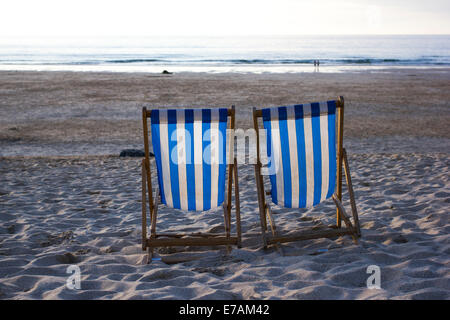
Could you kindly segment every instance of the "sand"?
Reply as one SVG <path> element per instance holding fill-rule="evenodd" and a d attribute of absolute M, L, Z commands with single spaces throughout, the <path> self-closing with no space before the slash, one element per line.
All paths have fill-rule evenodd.
<path fill-rule="evenodd" d="M 253 75 L 226 74 L 220 75 L 188 74 L 165 76 L 150 74 L 128 74 L 0 72 L 0 299 L 450 299 L 450 235 L 448 211 L 450 201 L 449 160 L 450 140 L 448 108 L 450 103 L 449 71 L 402 70 L 393 72 L 341 74 Z M 223 247 L 203 248 L 163 248 L 158 250 L 158 257 L 196 257 L 191 261 L 169 264 L 159 261 L 144 265 L 145 255 L 141 248 L 140 158 L 118 158 L 121 147 L 142 147 L 140 116 L 142 104 L 157 106 L 226 106 L 232 103 L 237 105 L 239 124 L 242 128 L 249 118 L 251 107 L 329 99 L 339 94 L 346 96 L 345 138 L 363 235 L 356 246 L 349 237 L 311 240 L 283 245 L 283 256 L 274 248 L 262 249 L 253 166 L 239 165 L 243 247 L 228 254 Z M 335 224 L 335 208 L 331 199 L 312 209 L 292 211 L 277 207 L 272 208 L 280 232 Z M 198 232 L 222 232 L 222 212 L 188 215 L 167 208 L 160 210 L 158 230 Z M 67 267 L 77 265 L 81 273 L 81 289 L 73 290 L 66 288 Z M 379 266 L 381 273 L 381 289 L 369 289 L 366 284 L 369 265 Z M 344 205 L 349 206 L 347 192 Z"/>
<path fill-rule="evenodd" d="M 441 151 L 444 146 L 450 151 L 450 116 L 448 112 L 450 97 L 450 72 L 446 69 L 419 70 L 405 69 L 367 73 L 363 72 L 335 74 L 310 73 L 290 74 L 207 74 L 187 73 L 170 75 L 126 73 L 28 72 L 12 72 L 0 71 L 0 156 L 49 155 L 98 155 L 119 154 L 121 149 L 131 147 L 142 148 L 142 128 L 141 113 L 142 107 L 228 107 L 234 104 L 237 110 L 237 128 L 247 128 L 252 126 L 251 107 L 264 107 L 334 99 L 341 94 L 345 99 L 345 141 L 354 141 L 351 152 L 365 153 L 372 150 L 387 152 L 416 152 L 419 144 L 421 149 L 427 151 Z"/>

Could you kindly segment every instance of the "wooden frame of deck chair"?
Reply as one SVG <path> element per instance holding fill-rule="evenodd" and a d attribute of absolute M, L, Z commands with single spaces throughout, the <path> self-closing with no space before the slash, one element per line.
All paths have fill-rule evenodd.
<path fill-rule="evenodd" d="M 351 235 L 355 242 L 361 235 L 359 221 L 350 174 L 346 152 L 343 146 L 344 100 L 342 96 L 335 101 L 262 109 L 253 108 L 253 118 L 257 141 L 257 161 L 255 165 L 255 176 L 257 184 L 260 217 L 264 249 L 269 245 L 301 240 Z M 287 208 L 304 208 L 313 206 L 331 197 L 336 204 L 337 224 L 333 229 L 319 230 L 309 230 L 288 235 L 278 235 L 270 205 L 266 200 L 265 195 L 270 195 L 274 203 Z M 260 140 L 258 118 L 262 118 L 267 138 L 267 151 L 273 171 L 269 171 L 270 182 L 272 190 L 265 194 L 260 153 Z M 342 203 L 342 170 L 343 166 L 347 185 L 353 218 L 353 224 L 348 216 Z M 267 234 L 267 219 L 270 225 L 272 234 Z M 342 227 L 342 220 L 346 226 Z"/>
<path fill-rule="evenodd" d="M 233 105 L 230 109 L 196 109 L 148 110 L 143 108 L 143 125 L 145 156 L 142 162 L 142 250 L 148 250 L 148 263 L 152 260 L 153 248 L 157 247 L 178 246 L 210 246 L 227 245 L 227 251 L 231 250 L 231 245 L 241 246 L 241 228 L 237 162 L 234 156 L 234 136 L 226 137 L 228 126 L 232 133 L 235 127 L 235 109 Z M 156 233 L 156 227 L 158 207 L 160 203 L 168 207 L 188 211 L 206 211 L 223 205 L 225 232 L 223 236 L 212 233 L 178 234 L 168 233 Z M 152 142 L 158 177 L 158 190 L 155 197 L 153 196 L 149 150 L 148 118 L 151 118 L 151 126 Z M 235 192 L 236 236 L 231 236 L 231 208 L 233 179 Z M 146 212 L 147 194 L 150 214 L 150 235 L 147 237 L 147 217 Z M 180 145 L 186 147 L 184 153 L 181 149 Z M 210 143 L 205 143 L 205 137 Z"/>

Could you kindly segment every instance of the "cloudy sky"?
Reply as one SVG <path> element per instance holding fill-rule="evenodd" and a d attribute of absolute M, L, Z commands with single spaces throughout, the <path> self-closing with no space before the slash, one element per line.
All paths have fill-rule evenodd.
<path fill-rule="evenodd" d="M 306 1 L 302 0 L 162 0 L 38 0 L 1 0 L 0 36 L 135 36 L 158 35 L 264 35 L 321 34 L 450 34 L 450 0 L 376 0 L 343 1 L 327 0 Z"/>

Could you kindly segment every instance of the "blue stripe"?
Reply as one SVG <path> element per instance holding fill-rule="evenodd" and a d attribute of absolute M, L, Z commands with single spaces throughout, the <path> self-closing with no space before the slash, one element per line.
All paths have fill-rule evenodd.
<path fill-rule="evenodd" d="M 305 140 L 304 126 L 303 109 L 303 105 L 295 105 L 296 130 L 297 146 L 298 169 L 299 197 L 299 207 L 303 208 L 306 207 L 307 184 L 306 163 Z"/>
<path fill-rule="evenodd" d="M 218 195 L 217 206 L 219 206 L 224 202 L 225 190 L 226 163 L 226 148 L 227 144 L 226 135 L 228 115 L 228 110 L 223 108 L 219 110 L 219 133 L 220 131 L 219 140 L 220 145 L 219 148 L 219 168 L 218 191 Z M 233 174 L 231 171 L 229 174 Z M 234 159 L 229 159 L 232 161 Z"/>
<path fill-rule="evenodd" d="M 278 109 L 279 115 L 279 126 L 281 146 L 281 152 L 283 171 L 284 200 L 284 206 L 288 208 L 292 208 L 292 194 L 291 171 L 290 158 L 289 139 L 287 121 L 287 107 L 281 107 Z"/>
<path fill-rule="evenodd" d="M 160 138 L 159 121 L 160 114 L 159 110 L 152 110 L 151 117 L 151 129 L 152 139 L 153 151 L 155 158 L 157 168 L 158 180 L 161 197 L 161 201 L 163 204 L 167 204 L 165 197 L 164 190 L 162 173 L 161 154 Z"/>
<path fill-rule="evenodd" d="M 207 109 L 202 109 L 202 131 L 203 143 L 202 142 L 203 157 L 203 210 L 209 210 L 211 207 L 211 167 L 210 163 L 211 155 L 210 148 L 209 148 L 211 140 L 210 132 L 211 122 L 211 110 Z M 204 159 L 209 159 L 207 164 Z"/>
<path fill-rule="evenodd" d="M 277 194 L 276 175 L 276 170 L 272 152 L 272 145 L 271 126 L 271 122 L 270 109 L 263 109 L 262 111 L 263 121 L 263 125 L 266 130 L 267 144 L 268 167 L 270 168 L 269 174 L 272 190 L 271 189 L 272 203 L 278 204 Z"/>
<path fill-rule="evenodd" d="M 168 127 L 169 149 L 169 157 L 171 189 L 172 193 L 173 207 L 179 209 L 181 208 L 180 201 L 179 183 L 178 172 L 178 158 L 176 134 L 176 122 L 177 118 L 176 114 L 176 110 L 168 110 Z"/>
<path fill-rule="evenodd" d="M 320 103 L 311 103 L 311 110 L 312 138 L 313 145 L 311 150 L 306 150 L 304 126 L 304 105 L 288 106 L 294 108 L 295 112 L 296 133 L 297 145 L 299 197 L 299 207 L 306 207 L 307 189 L 306 152 L 313 152 L 314 181 L 313 205 L 317 205 L 320 201 L 322 185 L 322 158 L 321 141 L 320 118 Z M 289 152 L 287 124 L 285 123 L 287 107 L 278 107 L 279 115 L 281 147 L 282 151 L 282 160 L 284 176 L 285 198 L 285 207 L 290 207 L 292 198 L 291 183 L 297 183 L 292 180 L 298 177 L 290 177 L 290 159 Z M 335 121 L 336 105 L 336 101 L 327 101 L 328 111 L 327 122 L 328 120 L 329 162 L 329 175 L 330 177 L 327 198 L 331 197 L 335 190 L 336 178 L 336 126 Z M 271 135 L 271 120 L 270 113 L 271 109 L 262 109 L 262 115 L 264 126 L 267 132 L 267 153 L 269 157 L 269 166 L 273 160 L 272 157 L 273 143 Z M 272 201 L 277 205 L 276 176 L 275 172 L 270 172 L 270 180 L 272 188 Z"/>
<path fill-rule="evenodd" d="M 177 127 L 177 110 L 167 110 L 167 132 L 169 139 L 169 151 L 170 163 L 169 162 L 170 187 L 172 192 L 173 208 L 181 209 L 180 183 L 187 183 L 187 193 L 188 211 L 196 210 L 199 204 L 196 203 L 195 190 L 194 136 L 194 110 L 190 109 L 185 109 L 185 122 L 184 124 L 186 136 L 185 144 L 186 150 L 186 181 L 179 181 L 178 173 L 178 166 L 183 164 L 178 164 L 177 139 L 176 131 Z M 203 209 L 207 210 L 220 205 L 224 202 L 225 197 L 226 171 L 227 160 L 226 149 L 226 135 L 228 115 L 228 110 L 223 108 L 219 110 L 219 121 L 218 126 L 221 133 L 219 137 L 219 177 L 217 186 L 211 186 L 211 136 L 210 132 L 211 126 L 211 109 L 202 109 L 202 150 L 203 190 Z M 153 150 L 155 157 L 157 169 L 159 186 L 161 194 L 161 202 L 167 205 L 167 200 L 164 193 L 164 180 L 162 167 L 161 150 L 160 117 L 162 113 L 158 110 L 152 110 L 151 119 L 151 126 Z M 212 187 L 218 187 L 218 197 L 217 202 L 211 203 L 211 195 Z"/>
<path fill-rule="evenodd" d="M 327 195 L 327 198 L 331 197 L 335 191 L 336 179 L 336 146 L 336 122 L 335 118 L 336 106 L 336 101 L 327 101 L 328 109 L 328 132 L 329 154 L 329 187 Z"/>
<path fill-rule="evenodd" d="M 322 163 L 321 146 L 320 123 L 320 103 L 312 103 L 311 106 L 312 115 L 311 113 L 312 127 L 313 148 L 314 170 L 314 196 L 313 205 L 320 203 L 321 194 L 322 176 Z"/>
<path fill-rule="evenodd" d="M 185 110 L 185 117 L 186 147 L 186 172 L 187 186 L 188 206 L 188 210 L 196 210 L 195 184 L 195 174 L 194 151 L 194 124 L 193 126 L 194 118 L 194 111 L 190 109 L 191 110 Z"/>

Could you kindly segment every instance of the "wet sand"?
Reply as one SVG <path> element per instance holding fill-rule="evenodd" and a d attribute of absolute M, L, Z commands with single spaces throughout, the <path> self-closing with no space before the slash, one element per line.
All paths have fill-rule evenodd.
<path fill-rule="evenodd" d="M 143 106 L 159 108 L 164 107 L 228 107 L 235 104 L 237 111 L 237 128 L 247 128 L 252 125 L 251 116 L 252 107 L 264 107 L 334 99 L 341 94 L 345 99 L 345 136 L 348 143 L 354 143 L 354 152 L 380 151 L 413 152 L 418 150 L 439 151 L 450 146 L 450 116 L 448 112 L 450 101 L 450 71 L 445 69 L 419 70 L 409 69 L 369 73 L 365 72 L 334 74 L 310 73 L 288 74 L 207 74 L 187 73 L 170 75 L 126 73 L 36 72 L 0 72 L 0 156 L 23 155 L 53 155 L 118 154 L 122 148 L 142 146 L 141 110 Z"/>

